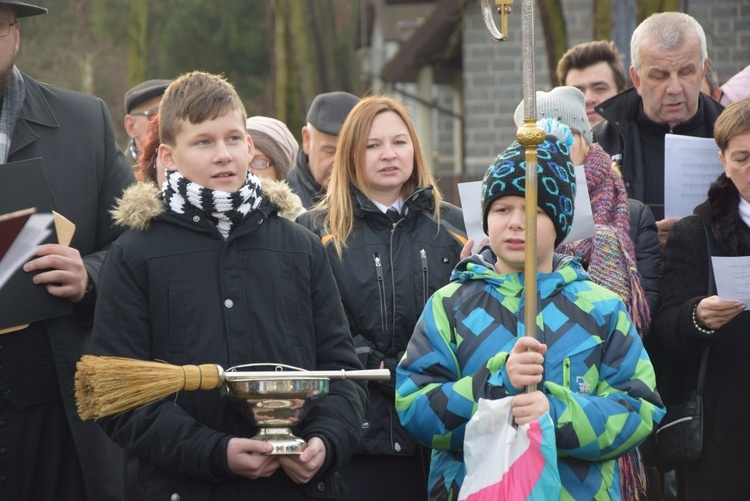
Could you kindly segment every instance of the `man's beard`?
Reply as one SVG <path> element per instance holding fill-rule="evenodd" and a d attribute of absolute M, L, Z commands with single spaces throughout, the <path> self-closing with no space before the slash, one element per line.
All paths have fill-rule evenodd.
<path fill-rule="evenodd" d="M 12 73 L 13 75 L 14 61 L 15 60 L 11 60 L 6 67 L 0 69 L 0 100 L 2 100 L 5 95 L 10 84 Z"/>

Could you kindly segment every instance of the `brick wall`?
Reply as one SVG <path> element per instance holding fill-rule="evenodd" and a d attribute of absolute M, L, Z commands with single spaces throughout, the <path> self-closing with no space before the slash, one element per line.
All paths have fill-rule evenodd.
<path fill-rule="evenodd" d="M 464 142 L 464 161 L 466 176 L 482 175 L 497 154 L 515 139 L 514 110 L 522 99 L 521 22 L 521 0 L 516 0 L 510 24 L 510 41 L 498 43 L 491 40 L 482 20 L 479 0 L 468 3 L 463 22 Z M 706 31 L 708 50 L 717 68 L 721 83 L 750 63 L 750 0 L 689 0 L 688 12 L 700 22 Z M 592 2 L 584 0 L 563 0 L 570 45 L 592 40 Z M 546 65 L 546 54 L 540 22 L 538 18 L 535 27 L 535 50 L 536 84 L 538 90 L 550 90 L 550 80 Z M 634 8 L 635 0 L 618 0 L 615 6 L 626 13 Z M 620 38 L 627 40 L 626 47 L 616 40 L 622 53 L 629 53 L 629 33 L 620 33 Z M 624 17 L 615 21 L 620 30 L 633 24 Z"/>

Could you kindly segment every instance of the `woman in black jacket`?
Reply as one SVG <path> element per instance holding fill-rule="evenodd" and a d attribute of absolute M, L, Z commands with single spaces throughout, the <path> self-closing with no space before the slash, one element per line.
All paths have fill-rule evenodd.
<path fill-rule="evenodd" d="M 707 280 L 711 256 L 708 255 L 704 225 L 709 228 L 713 243 L 713 255 L 731 257 L 750 256 L 750 97 L 728 107 L 715 122 L 714 135 L 725 171 L 709 189 L 707 200 L 695 209 L 694 214 L 679 221 L 672 227 L 666 246 L 660 310 L 656 318 L 654 334 L 673 359 L 672 386 L 660 390 L 667 404 L 674 404 L 685 400 L 687 390 L 695 389 L 700 355 L 704 348 L 710 347 L 703 396 L 703 449 L 700 459 L 677 472 L 683 477 L 681 499 L 693 500 L 712 499 L 744 499 L 750 489 L 746 457 L 750 444 L 750 435 L 746 423 L 750 408 L 750 386 L 747 379 L 747 355 L 750 350 L 750 316 L 744 304 L 731 298 L 721 299 L 707 291 Z M 675 377 L 679 371 L 682 378 Z"/>
<path fill-rule="evenodd" d="M 461 210 L 443 201 L 428 167 L 423 159 L 414 127 L 404 107 L 390 97 L 372 96 L 361 100 L 350 113 L 342 129 L 327 194 L 320 207 L 303 215 L 298 221 L 322 237 L 338 285 L 358 354 L 366 367 L 390 369 L 390 382 L 369 384 L 370 399 L 357 452 L 342 471 L 350 490 L 348 500 L 415 500 L 427 498 L 427 474 L 429 466 L 424 449 L 401 427 L 394 408 L 395 370 L 426 302 L 433 292 L 447 283 L 466 240 Z"/>

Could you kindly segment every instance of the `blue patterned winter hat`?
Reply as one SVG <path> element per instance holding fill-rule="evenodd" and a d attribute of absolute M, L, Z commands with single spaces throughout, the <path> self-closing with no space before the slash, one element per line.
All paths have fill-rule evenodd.
<path fill-rule="evenodd" d="M 555 248 L 569 234 L 574 212 L 575 176 L 574 166 L 570 156 L 570 148 L 573 143 L 573 137 L 568 126 L 546 118 L 554 123 L 552 129 L 556 134 L 546 136 L 544 141 L 540 144 L 537 151 L 538 181 L 538 204 L 552 220 L 556 230 Z M 487 217 L 489 208 L 496 199 L 510 195 L 525 197 L 525 150 L 516 140 L 501 154 L 489 168 L 483 179 L 481 200 L 483 213 L 483 229 L 487 234 Z"/>

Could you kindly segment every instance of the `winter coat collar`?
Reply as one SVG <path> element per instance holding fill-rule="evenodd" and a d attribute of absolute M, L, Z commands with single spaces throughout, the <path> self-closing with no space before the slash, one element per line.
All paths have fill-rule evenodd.
<path fill-rule="evenodd" d="M 739 193 L 733 182 L 722 173 L 718 179 L 711 186 L 708 193 L 708 199 L 694 210 L 695 214 L 712 229 L 713 239 L 727 251 L 727 255 L 740 256 L 750 255 L 750 229 L 741 218 L 739 211 Z"/>
<path fill-rule="evenodd" d="M 315 179 L 309 167 L 308 158 L 301 146 L 298 152 L 296 164 L 287 177 L 287 181 L 293 188 L 303 199 L 303 204 L 307 207 L 311 206 L 321 200 L 325 193 L 324 189 Z"/>
<path fill-rule="evenodd" d="M 161 191 L 154 182 L 142 182 L 132 185 L 124 191 L 122 198 L 117 200 L 117 206 L 111 211 L 114 221 L 118 225 L 137 230 L 149 230 L 152 221 L 166 212 L 166 206 L 161 197 Z M 265 201 L 261 203 L 260 209 L 268 215 L 272 212 L 277 212 L 279 216 L 293 220 L 305 211 L 299 198 L 285 182 L 266 178 L 260 178 Z"/>
<path fill-rule="evenodd" d="M 615 126 L 620 127 L 636 120 L 638 114 L 642 108 L 642 99 L 635 88 L 631 88 L 618 94 L 598 105 L 595 109 L 605 120 Z M 700 99 L 698 112 L 703 111 L 704 118 L 712 133 L 713 129 L 713 124 L 723 110 L 723 106 L 717 103 L 712 99 L 700 93 L 699 98 Z M 604 126 L 605 122 L 603 121 L 595 127 L 595 136 L 601 131 Z"/>
<path fill-rule="evenodd" d="M 424 211 L 431 213 L 434 211 L 434 199 L 432 195 L 432 187 L 419 187 L 410 195 L 404 201 L 401 213 L 402 218 L 409 220 L 412 219 Z M 369 217 L 373 214 L 379 214 L 384 222 L 389 225 L 391 224 L 386 215 L 368 198 L 359 190 L 352 187 L 350 192 L 354 202 L 354 213 L 356 217 L 361 218 Z"/>
<path fill-rule="evenodd" d="M 503 295 L 512 297 L 520 294 L 524 287 L 524 273 L 515 273 L 501 274 L 496 271 L 494 265 L 496 258 L 490 247 L 486 246 L 477 254 L 471 256 L 459 262 L 452 274 L 451 281 L 465 283 L 471 280 L 483 280 L 500 291 Z M 589 276 L 577 259 L 571 256 L 555 254 L 553 260 L 553 271 L 549 273 L 537 273 L 538 291 L 542 298 L 550 297 L 560 292 L 566 285 L 577 281 L 590 280 Z"/>
<path fill-rule="evenodd" d="M 9 157 L 29 144 L 37 140 L 39 136 L 28 124 L 32 123 L 51 128 L 59 128 L 60 126 L 56 116 L 48 101 L 42 86 L 36 81 L 22 73 L 26 93 L 13 134 L 9 151 Z"/>

